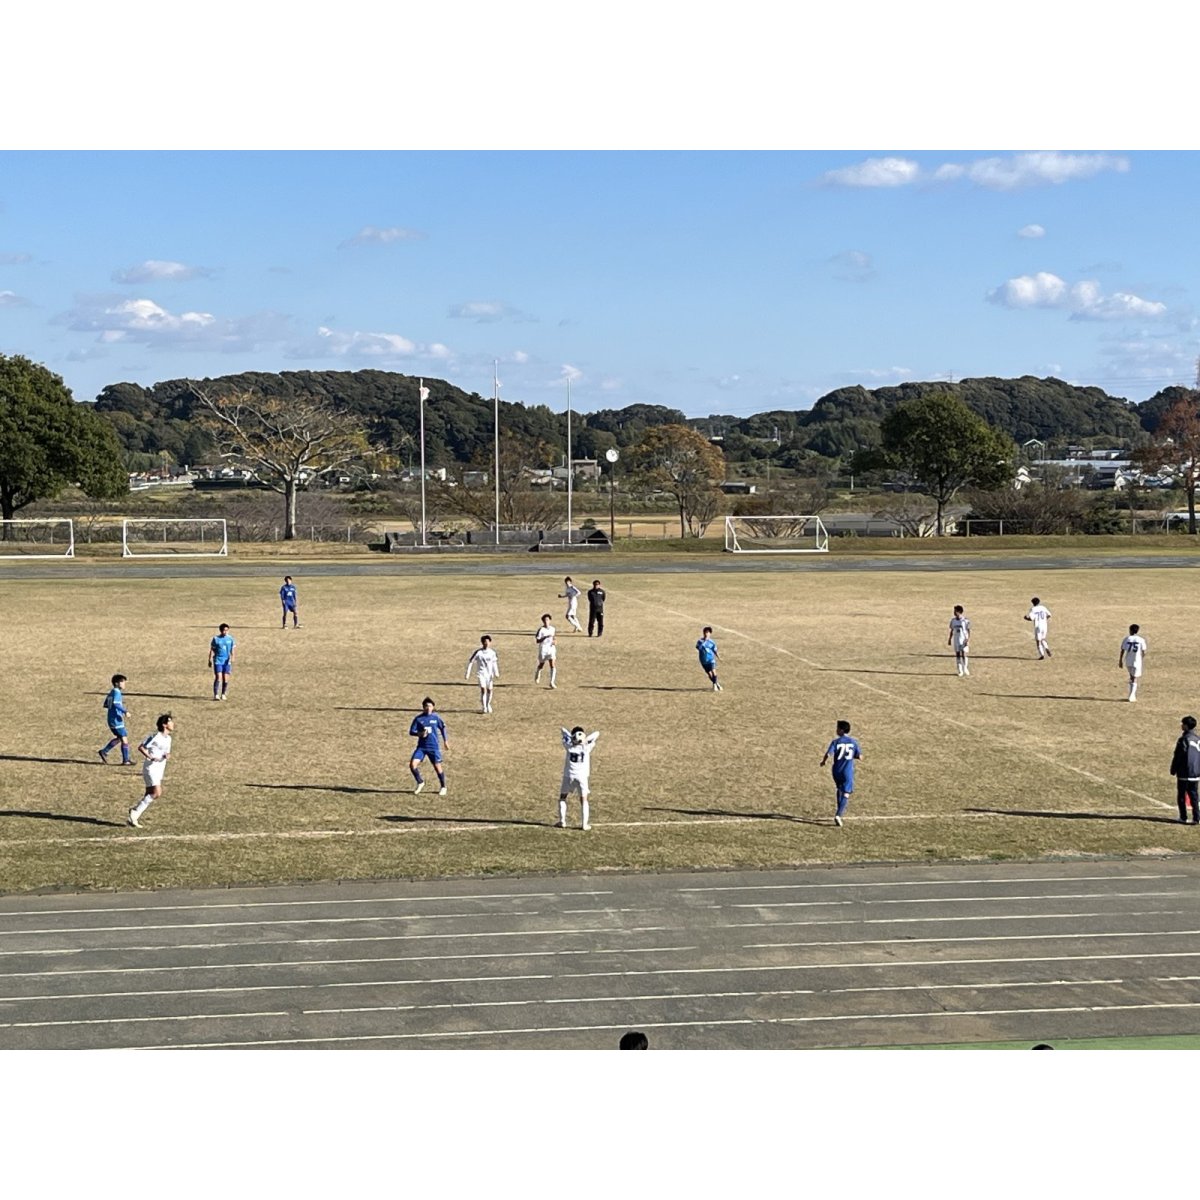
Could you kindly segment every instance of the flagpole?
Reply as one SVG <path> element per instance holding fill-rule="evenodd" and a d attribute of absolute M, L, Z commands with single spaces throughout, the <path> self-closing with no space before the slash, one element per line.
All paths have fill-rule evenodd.
<path fill-rule="evenodd" d="M 499 548 L 500 542 L 500 434 L 498 360 L 494 360 L 494 460 L 495 515 L 494 532 L 495 545 Z"/>
<path fill-rule="evenodd" d="M 567 423 L 566 428 L 567 470 L 567 543 L 571 544 L 573 481 L 572 459 L 571 416 L 571 406 L 570 377 L 567 377 Z"/>
<path fill-rule="evenodd" d="M 427 394 L 422 377 L 419 382 L 420 455 L 421 477 L 421 547 L 427 546 L 426 501 L 426 470 L 425 447 L 424 402 Z"/>

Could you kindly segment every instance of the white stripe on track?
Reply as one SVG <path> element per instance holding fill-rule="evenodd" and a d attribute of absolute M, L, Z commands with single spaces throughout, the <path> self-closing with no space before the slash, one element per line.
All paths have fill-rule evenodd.
<path fill-rule="evenodd" d="M 907 945 L 937 943 L 956 943 L 1012 941 L 1059 940 L 1141 937 L 1179 937 L 1200 935 L 1200 929 L 1178 931 L 1158 930 L 1127 932 L 1096 932 L 1057 934 L 989 935 L 979 937 L 876 939 L 828 942 L 776 943 L 746 944 L 743 949 L 823 948 L 835 946 L 872 945 Z M 736 926 L 740 928 L 773 928 L 777 923 L 759 923 L 753 926 Z M 782 927 L 788 923 L 778 923 Z"/>
<path fill-rule="evenodd" d="M 1181 872 L 1165 874 L 1155 873 L 1064 877 L 1060 875 L 1045 877 L 978 878 L 943 880 L 894 880 L 870 882 L 857 882 L 726 885 L 677 888 L 680 893 L 707 892 L 830 889 L 895 887 L 1002 885 L 1047 882 L 1065 884 L 1099 881 L 1103 882 L 1181 878 L 1193 878 L 1189 874 Z"/>
<path fill-rule="evenodd" d="M 909 897 L 863 900 L 825 900 L 743 903 L 719 906 L 722 910 L 743 909 L 766 909 L 802 907 L 907 905 L 928 904 L 998 903 L 1031 901 L 1040 902 L 1050 899 L 1055 901 L 1080 899 L 1087 900 L 1118 898 L 1158 898 L 1172 896 L 1191 896 L 1191 890 L 1182 891 L 1057 893 L 1049 897 L 1040 894 L 1030 895 Z"/>

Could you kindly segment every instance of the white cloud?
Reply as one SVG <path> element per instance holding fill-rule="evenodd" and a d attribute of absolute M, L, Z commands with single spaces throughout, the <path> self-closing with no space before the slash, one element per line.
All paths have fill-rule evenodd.
<path fill-rule="evenodd" d="M 196 311 L 173 313 L 149 299 L 125 299 L 118 296 L 77 296 L 76 307 L 54 319 L 77 332 L 94 332 L 101 344 L 121 343 L 140 344 L 160 348 L 191 349 L 244 353 L 284 341 L 290 332 L 289 319 L 279 314 L 268 312 L 233 318 L 220 318 L 211 313 Z"/>
<path fill-rule="evenodd" d="M 0 308 L 9 307 L 23 307 L 28 305 L 29 301 L 24 297 L 10 290 L 0 291 Z"/>
<path fill-rule="evenodd" d="M 734 390 L 741 384 L 741 375 L 734 373 L 729 375 L 714 379 L 713 381 L 717 387 L 723 390 Z"/>
<path fill-rule="evenodd" d="M 511 362 L 518 364 L 527 364 L 530 360 L 530 355 L 526 352 L 522 350 L 517 350 L 512 352 L 511 357 Z"/>
<path fill-rule="evenodd" d="M 560 373 L 560 379 L 569 381 L 573 383 L 578 382 L 583 379 L 583 372 L 579 369 L 570 364 L 563 364 Z"/>
<path fill-rule="evenodd" d="M 826 261 L 835 268 L 834 277 L 843 281 L 856 282 L 865 282 L 876 276 L 872 256 L 867 252 L 855 249 L 850 249 L 832 256 Z"/>
<path fill-rule="evenodd" d="M 823 182 L 834 185 L 852 187 L 895 187 L 907 185 L 915 181 L 920 173 L 919 165 L 914 161 L 897 157 L 869 158 L 858 164 L 829 171 L 822 178 Z"/>
<path fill-rule="evenodd" d="M 72 362 L 86 362 L 107 357 L 109 352 L 97 346 L 93 345 L 88 347 L 76 348 L 67 353 L 66 360 Z"/>
<path fill-rule="evenodd" d="M 912 369 L 896 366 L 884 368 L 870 368 L 845 371 L 846 375 L 852 378 L 866 379 L 875 382 L 892 380 L 901 381 L 914 375 Z"/>
<path fill-rule="evenodd" d="M 478 323 L 489 323 L 507 319 L 515 321 L 531 321 L 536 319 L 504 301 L 469 301 L 450 306 L 447 314 L 449 318 L 474 320 Z"/>
<path fill-rule="evenodd" d="M 322 324 L 313 335 L 291 343 L 284 350 L 285 357 L 292 359 L 338 358 L 376 363 L 428 359 L 446 362 L 453 357 L 451 351 L 442 343 L 423 344 L 397 333 L 349 330 L 338 330 Z"/>
<path fill-rule="evenodd" d="M 1017 231 L 1017 236 L 1026 239 L 1039 239 L 1045 236 L 1046 230 L 1040 224 L 1032 223 L 1024 226 Z"/>
<path fill-rule="evenodd" d="M 1053 151 L 1040 151 L 988 157 L 964 163 L 946 162 L 931 171 L 923 170 L 916 161 L 899 157 L 869 158 L 855 165 L 830 171 L 820 178 L 824 184 L 850 187 L 895 188 L 922 182 L 949 183 L 964 181 L 993 190 L 1008 190 L 1041 185 L 1056 185 L 1075 180 L 1090 178 L 1102 172 L 1111 171 L 1123 173 L 1130 169 L 1129 160 L 1123 156 L 1100 153 L 1075 154 Z"/>
<path fill-rule="evenodd" d="M 111 277 L 115 282 L 127 284 L 137 284 L 151 282 L 181 282 L 211 276 L 213 272 L 209 268 L 190 266 L 179 262 L 163 260 L 146 260 L 141 263 L 123 270 L 114 271 Z"/>
<path fill-rule="evenodd" d="M 1148 300 L 1127 292 L 1104 293 L 1096 280 L 1085 280 L 1071 284 L 1049 271 L 1012 278 L 988 294 L 989 301 L 1010 308 L 1046 308 L 1066 310 L 1073 320 L 1111 320 L 1135 318 L 1157 318 L 1167 313 L 1167 306 L 1161 302 Z"/>
<path fill-rule="evenodd" d="M 345 248 L 358 245 L 384 245 L 402 241 L 420 240 L 426 235 L 418 231 L 401 227 L 390 227 L 382 228 L 368 225 L 359 230 L 356 234 L 340 243 L 338 248 Z"/>
<path fill-rule="evenodd" d="M 32 261 L 32 255 L 25 253 L 0 253 L 0 265 L 19 265 L 26 264 Z"/>

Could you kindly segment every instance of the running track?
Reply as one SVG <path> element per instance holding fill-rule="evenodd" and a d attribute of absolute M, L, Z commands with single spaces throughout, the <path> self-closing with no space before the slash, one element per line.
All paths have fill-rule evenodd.
<path fill-rule="evenodd" d="M 447 1048 L 612 1048 L 626 1028 L 645 1029 L 654 1048 L 800 1048 L 1200 1033 L 1200 858 L 1143 861 L 831 868 L 775 872 L 363 883 L 266 889 L 0 898 L 0 1049 L 155 1047 Z"/>

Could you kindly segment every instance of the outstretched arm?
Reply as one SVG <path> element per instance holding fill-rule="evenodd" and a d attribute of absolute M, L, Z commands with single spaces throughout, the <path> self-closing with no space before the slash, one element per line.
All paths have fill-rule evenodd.
<path fill-rule="evenodd" d="M 561 729 L 562 740 L 564 748 L 570 748 L 571 742 L 571 732 L 564 727 L 560 727 Z"/>
<path fill-rule="evenodd" d="M 594 746 L 600 735 L 600 731 L 595 731 L 589 735 L 586 740 L 586 744 L 590 747 Z"/>

